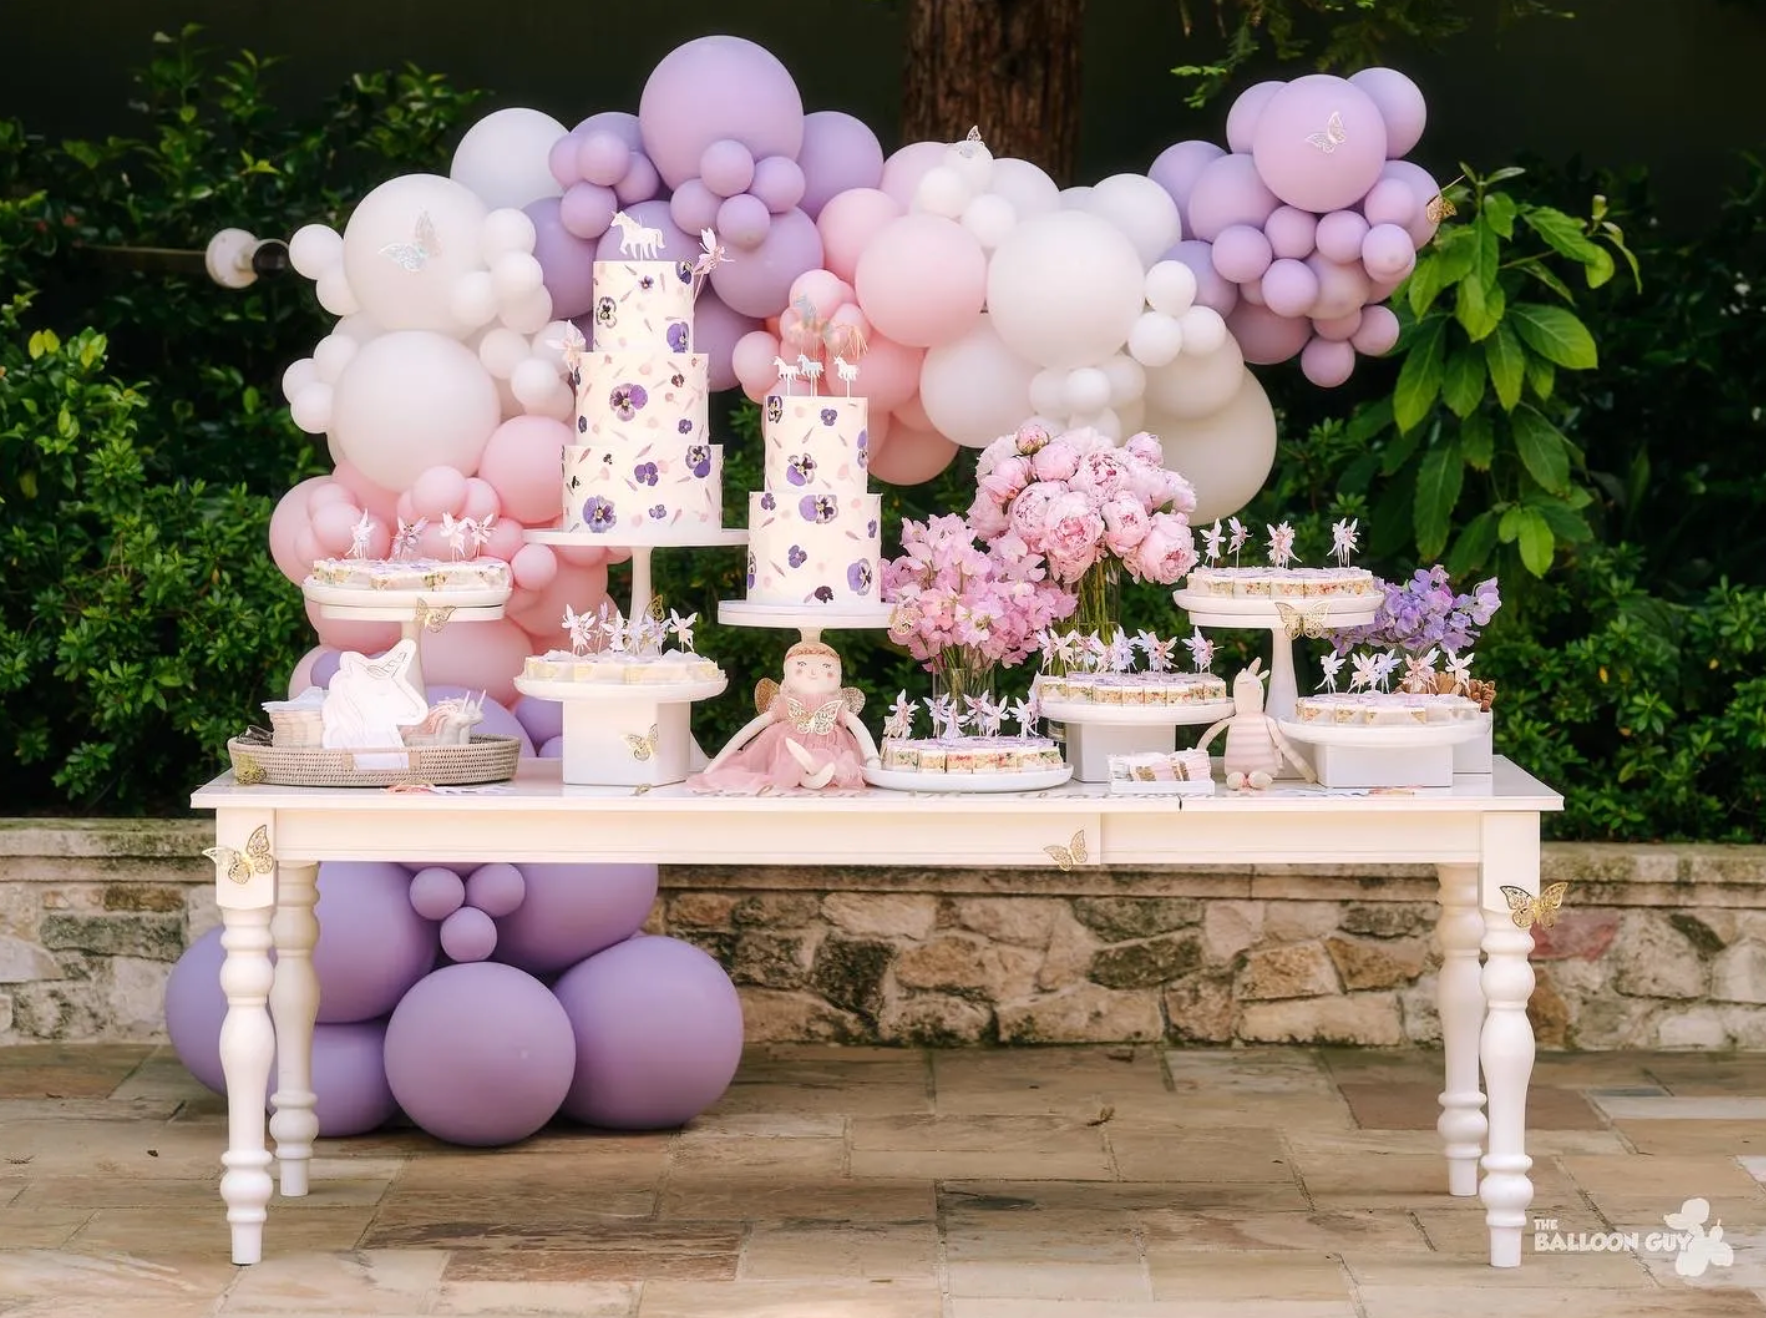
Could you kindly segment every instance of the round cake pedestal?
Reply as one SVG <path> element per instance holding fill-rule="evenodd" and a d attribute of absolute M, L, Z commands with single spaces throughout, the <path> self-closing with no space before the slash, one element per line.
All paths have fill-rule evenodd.
<path fill-rule="evenodd" d="M 863 772 L 865 783 L 888 790 L 933 794 L 994 793 L 1044 791 L 1063 785 L 1074 775 L 1071 764 L 1054 768 L 1013 773 L 939 774 L 866 767 Z"/>
<path fill-rule="evenodd" d="M 656 548 L 715 547 L 738 547 L 747 543 L 747 530 L 703 527 L 669 528 L 649 536 L 636 536 L 628 531 L 614 531 L 606 534 L 548 529 L 529 530 L 525 534 L 526 541 L 555 546 L 590 547 L 631 551 L 632 583 L 627 618 L 641 618 L 648 612 L 652 599 L 651 553 Z"/>
<path fill-rule="evenodd" d="M 744 601 L 721 601 L 718 607 L 718 623 L 731 626 L 798 630 L 805 641 L 819 641 L 823 631 L 883 629 L 889 627 L 894 614 L 894 605 L 844 606 L 774 605 Z"/>
<path fill-rule="evenodd" d="M 426 692 L 422 661 L 422 636 L 454 622 L 494 621 L 502 618 L 510 590 L 443 592 L 379 592 L 357 591 L 322 585 L 309 579 L 302 587 L 304 596 L 318 607 L 321 617 L 342 621 L 365 622 L 397 622 L 401 627 L 401 640 L 411 640 L 416 654 L 408 672 L 409 683 L 419 692 Z"/>
<path fill-rule="evenodd" d="M 703 682 L 645 685 L 536 680 L 521 676 L 514 685 L 527 697 L 561 702 L 563 714 L 562 781 L 567 784 L 593 786 L 659 786 L 683 781 L 703 763 L 689 728 L 691 704 L 723 694 L 727 687 L 727 677 Z"/>
<path fill-rule="evenodd" d="M 1264 712 L 1277 719 L 1293 718 L 1298 697 L 1293 645 L 1303 634 L 1326 640 L 1330 631 L 1372 623 L 1382 599 L 1371 595 L 1293 598 L 1287 599 L 1214 596 L 1179 589 L 1172 598 L 1198 628 L 1269 630 L 1272 634 L 1272 657 Z"/>
<path fill-rule="evenodd" d="M 1110 758 L 1117 755 L 1170 754 L 1176 750 L 1176 728 L 1180 726 L 1206 726 L 1233 715 L 1234 704 L 1229 700 L 1185 705 L 1132 706 L 1060 701 L 1038 702 L 1043 718 L 1064 726 L 1067 760 L 1073 767 L 1075 781 L 1090 783 L 1110 783 Z"/>
<path fill-rule="evenodd" d="M 1484 738 L 1489 727 L 1484 717 L 1448 723 L 1364 726 L 1293 720 L 1280 720 L 1279 727 L 1288 741 L 1310 746 L 1321 786 L 1337 788 L 1415 787 L 1442 788 L 1453 786 L 1455 747 Z"/>

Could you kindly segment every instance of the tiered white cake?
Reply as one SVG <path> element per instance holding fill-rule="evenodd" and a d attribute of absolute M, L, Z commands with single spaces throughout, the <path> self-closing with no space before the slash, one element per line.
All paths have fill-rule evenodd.
<path fill-rule="evenodd" d="M 750 494 L 747 596 L 752 603 L 771 605 L 875 605 L 879 599 L 881 496 L 868 492 L 867 400 L 861 397 L 772 395 L 766 398 L 763 416 L 764 490 Z"/>
<path fill-rule="evenodd" d="M 691 351 L 695 287 L 693 263 L 652 260 L 596 261 L 592 344 L 573 369 L 578 443 L 565 448 L 563 470 L 564 531 L 606 534 L 611 542 L 665 538 L 669 532 L 721 528 L 722 448 L 708 441 L 708 357 Z"/>

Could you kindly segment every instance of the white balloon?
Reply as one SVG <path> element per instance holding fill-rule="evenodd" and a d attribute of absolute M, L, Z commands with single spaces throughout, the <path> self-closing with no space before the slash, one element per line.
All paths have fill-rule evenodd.
<path fill-rule="evenodd" d="M 333 327 L 332 333 L 337 335 L 354 339 L 358 344 L 367 342 L 381 334 L 383 330 L 367 317 L 359 312 L 342 317 Z"/>
<path fill-rule="evenodd" d="M 1032 408 L 1039 414 L 1055 414 L 1065 410 L 1066 372 L 1055 370 L 1043 370 L 1037 372 L 1030 381 L 1029 397 Z"/>
<path fill-rule="evenodd" d="M 1182 237 L 1182 226 L 1176 203 L 1164 188 L 1146 176 L 1125 173 L 1107 177 L 1094 186 L 1080 204 L 1080 208 L 1107 220 L 1130 238 L 1144 267 L 1150 267 Z"/>
<path fill-rule="evenodd" d="M 960 172 L 946 165 L 934 167 L 922 177 L 915 191 L 912 209 L 953 219 L 961 218 L 975 192 Z"/>
<path fill-rule="evenodd" d="M 1033 409 L 1029 391 L 1036 368 L 1012 352 L 985 313 L 974 327 L 956 341 L 930 349 L 925 356 L 920 375 L 920 401 L 933 427 L 951 440 L 969 447 L 984 447 L 1002 435 L 1012 433 Z"/>
<path fill-rule="evenodd" d="M 546 416 L 559 421 L 569 422 L 575 413 L 576 401 L 574 393 L 564 381 L 557 378 L 544 398 L 531 405 L 523 405 L 529 414 Z"/>
<path fill-rule="evenodd" d="M 492 211 L 486 217 L 481 246 L 485 264 L 494 266 L 498 258 L 509 253 L 532 254 L 537 237 L 536 230 L 531 218 L 519 209 L 505 208 Z"/>
<path fill-rule="evenodd" d="M 290 262 L 298 273 L 311 280 L 317 280 L 325 271 L 341 262 L 343 253 L 343 236 L 328 225 L 314 223 L 306 225 L 297 230 L 290 239 L 288 249 Z"/>
<path fill-rule="evenodd" d="M 1185 263 L 1173 260 L 1156 262 L 1148 271 L 1145 286 L 1147 302 L 1154 309 L 1169 316 L 1180 317 L 1192 307 L 1198 290 L 1195 272 Z"/>
<path fill-rule="evenodd" d="M 303 358 L 295 361 L 285 370 L 281 379 L 281 387 L 284 399 L 292 404 L 296 396 L 310 385 L 319 382 L 317 366 L 313 358 Z"/>
<path fill-rule="evenodd" d="M 1074 414 L 1069 421 L 1072 428 L 1083 428 L 1095 430 L 1114 441 L 1121 441 L 1125 433 L 1120 416 L 1114 409 L 1106 408 L 1098 411 Z"/>
<path fill-rule="evenodd" d="M 1150 412 L 1185 419 L 1203 417 L 1225 406 L 1238 390 L 1245 368 L 1243 357 L 1235 340 L 1229 335 L 1219 350 L 1206 356 L 1184 354 L 1162 367 L 1148 372 L 1144 399 Z"/>
<path fill-rule="evenodd" d="M 1085 201 L 1090 195 L 1092 190 L 1091 186 L 1073 186 L 1061 190 L 1059 195 L 1062 209 L 1083 209 Z"/>
<path fill-rule="evenodd" d="M 360 306 L 349 282 L 344 268 L 340 263 L 325 270 L 317 278 L 315 290 L 317 299 L 324 309 L 334 315 L 347 318 L 359 312 Z"/>
<path fill-rule="evenodd" d="M 988 187 L 989 193 L 1010 202 L 1019 219 L 1052 212 L 1061 208 L 1061 191 L 1047 173 L 1030 162 L 1012 157 L 994 159 Z"/>
<path fill-rule="evenodd" d="M 1144 422 L 1146 408 L 1144 399 L 1138 397 L 1130 401 L 1119 405 L 1116 409 L 1124 434 L 1132 435 L 1145 429 Z"/>
<path fill-rule="evenodd" d="M 487 206 L 518 208 L 538 199 L 561 196 L 563 190 L 550 171 L 549 157 L 552 146 L 569 131 L 554 118 L 532 109 L 512 108 L 493 112 L 474 124 L 465 134 L 455 152 L 449 173 L 451 178 L 473 191 Z"/>
<path fill-rule="evenodd" d="M 1110 405 L 1111 385 L 1109 376 L 1101 369 L 1088 367 L 1074 370 L 1068 374 L 1065 384 L 1064 395 L 1067 411 L 1076 414 L 1091 414 L 1101 412 Z"/>
<path fill-rule="evenodd" d="M 1183 349 L 1183 335 L 1180 323 L 1177 319 L 1156 311 L 1147 311 L 1139 317 L 1132 328 L 1127 343 L 1128 352 L 1133 359 L 1149 369 L 1157 369 L 1166 365 L 1177 357 Z"/>
<path fill-rule="evenodd" d="M 496 384 L 472 351 L 451 337 L 433 331 L 397 331 L 362 346 L 336 383 L 330 431 L 338 447 L 369 481 L 386 489 L 405 490 L 425 468 L 441 465 L 452 466 L 469 476 L 476 472 L 480 456 L 501 415 Z"/>
<path fill-rule="evenodd" d="M 552 320 L 552 301 L 549 293 L 542 285 L 513 300 L 506 300 L 501 303 L 500 318 L 504 325 L 524 335 L 534 335 Z"/>
<path fill-rule="evenodd" d="M 548 323 L 534 337 L 530 349 L 534 355 L 550 362 L 562 370 L 564 346 L 573 327 L 569 321 L 555 320 Z"/>
<path fill-rule="evenodd" d="M 454 325 L 470 330 L 479 328 L 496 319 L 498 310 L 498 291 L 495 281 L 489 271 L 471 271 L 462 276 L 454 283 L 450 297 L 450 307 Z"/>
<path fill-rule="evenodd" d="M 1193 306 L 1178 318 L 1183 337 L 1183 353 L 1194 356 L 1207 356 L 1221 349 L 1229 334 L 1224 318 L 1212 308 L 1204 306 Z"/>
<path fill-rule="evenodd" d="M 961 223 L 977 240 L 985 251 L 994 251 L 1017 224 L 1017 213 L 1011 202 L 997 195 L 989 193 L 974 197 L 962 214 Z"/>
<path fill-rule="evenodd" d="M 291 419 L 303 432 L 311 434 L 323 434 L 330 428 L 334 406 L 334 391 L 331 385 L 319 382 L 309 384 L 290 400 Z"/>
<path fill-rule="evenodd" d="M 316 379 L 327 384 L 334 384 L 361 346 L 355 339 L 334 332 L 319 341 L 312 353 Z"/>
<path fill-rule="evenodd" d="M 1021 221 L 994 253 L 988 271 L 987 302 L 995 330 L 1013 352 L 1036 365 L 1052 369 L 1070 369 L 1099 362 L 1121 349 L 1144 305 L 1144 272 L 1132 243 L 1107 221 L 1081 211 L 1058 211 Z"/>
<path fill-rule="evenodd" d="M 492 376 L 500 380 L 510 380 L 520 365 L 530 357 L 530 348 L 526 339 L 515 331 L 499 325 L 485 331 L 478 343 L 477 351 L 480 362 Z"/>
<path fill-rule="evenodd" d="M 360 307 L 387 329 L 432 329 L 454 334 L 463 328 L 453 309 L 453 290 L 460 277 L 483 268 L 480 252 L 487 206 L 463 184 L 436 175 L 416 174 L 395 178 L 374 189 L 358 205 L 344 232 L 344 269 Z"/>
<path fill-rule="evenodd" d="M 517 365 L 510 378 L 511 389 L 518 401 L 527 409 L 534 410 L 543 405 L 560 381 L 556 369 L 536 358 L 528 357 Z"/>
<path fill-rule="evenodd" d="M 1149 412 L 1142 426 L 1159 437 L 1167 466 L 1181 473 L 1195 488 L 1198 505 L 1189 518 L 1193 525 L 1208 524 L 1238 512 L 1258 494 L 1273 467 L 1277 445 L 1275 414 L 1263 389 L 1254 374 L 1242 371 L 1238 387 L 1223 406 L 1206 415 L 1189 419 Z"/>
<path fill-rule="evenodd" d="M 542 287 L 544 276 L 543 270 L 537 259 L 528 253 L 510 252 L 498 257 L 491 271 L 499 303 L 505 304 L 525 298 L 534 290 Z"/>
<path fill-rule="evenodd" d="M 965 182 L 973 194 L 988 191 L 994 164 L 994 157 L 984 144 L 966 141 L 950 146 L 946 151 L 942 162 L 944 167 L 954 170 Z"/>
<path fill-rule="evenodd" d="M 1140 364 L 1125 354 L 1116 354 L 1104 363 L 1101 368 L 1110 381 L 1110 405 L 1120 411 L 1124 405 L 1140 398 L 1144 392 L 1146 383 L 1146 372 Z"/>

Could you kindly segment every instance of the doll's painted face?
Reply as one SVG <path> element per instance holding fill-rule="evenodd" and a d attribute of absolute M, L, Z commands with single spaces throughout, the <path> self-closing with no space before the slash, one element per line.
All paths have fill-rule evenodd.
<path fill-rule="evenodd" d="M 841 688 L 842 674 L 838 659 L 825 655 L 810 654 L 793 657 L 786 661 L 784 677 L 786 687 L 796 695 L 824 698 L 837 694 Z"/>

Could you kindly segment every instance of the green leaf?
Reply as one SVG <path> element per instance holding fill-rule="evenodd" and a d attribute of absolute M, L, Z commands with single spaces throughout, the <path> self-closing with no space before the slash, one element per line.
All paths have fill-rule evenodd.
<path fill-rule="evenodd" d="M 1529 207 L 1521 217 L 1549 246 L 1562 255 L 1585 265 L 1604 255 L 1599 247 L 1588 238 L 1579 222 L 1561 211 L 1548 207 Z"/>
<path fill-rule="evenodd" d="M 1641 291 L 1641 276 L 1638 260 L 1626 244 L 1622 229 L 1617 225 L 1609 221 L 1603 221 L 1600 226 L 1608 243 L 1624 257 L 1631 270 L 1635 286 Z"/>
<path fill-rule="evenodd" d="M 1596 259 L 1587 262 L 1585 270 L 1587 283 L 1590 289 L 1599 288 L 1611 280 L 1615 272 L 1615 264 L 1610 254 L 1604 249 L 1596 247 Z"/>
<path fill-rule="evenodd" d="M 1512 239 L 1517 209 L 1514 199 L 1507 194 L 1493 193 L 1485 197 L 1480 216 L 1503 239 Z"/>
<path fill-rule="evenodd" d="M 1427 416 L 1439 392 L 1443 375 L 1443 357 L 1446 321 L 1432 316 L 1419 324 L 1407 351 L 1393 394 L 1394 419 L 1401 431 L 1411 430 Z"/>
<path fill-rule="evenodd" d="M 1542 401 L 1551 399 L 1555 384 L 1555 367 L 1543 357 L 1529 355 L 1526 362 L 1526 378 L 1528 384 Z"/>
<path fill-rule="evenodd" d="M 1465 419 L 1478 407 L 1485 394 L 1486 371 L 1484 356 L 1474 349 L 1462 349 L 1453 350 L 1446 358 L 1441 389 L 1442 400 L 1457 417 Z"/>
<path fill-rule="evenodd" d="M 1467 465 L 1481 472 L 1487 472 L 1493 463 L 1495 442 L 1495 423 L 1487 413 L 1476 412 L 1464 418 L 1460 430 L 1460 445 L 1463 458 Z"/>
<path fill-rule="evenodd" d="M 1419 259 L 1415 268 L 1405 282 L 1405 294 L 1413 315 L 1419 318 L 1427 313 L 1443 288 L 1443 263 L 1436 255 L 1425 255 Z"/>
<path fill-rule="evenodd" d="M 1365 445 L 1391 426 L 1393 419 L 1393 410 L 1390 398 L 1382 398 L 1359 406 L 1351 416 L 1345 429 L 1345 436 L 1358 445 Z"/>
<path fill-rule="evenodd" d="M 1503 323 L 1483 343 L 1490 377 L 1500 403 L 1505 411 L 1512 411 L 1520 401 L 1524 377 L 1526 354 L 1516 336 L 1507 323 Z"/>
<path fill-rule="evenodd" d="M 1459 534 L 1444 563 L 1451 576 L 1458 577 L 1481 568 L 1495 549 L 1497 538 L 1497 517 L 1492 511 L 1486 510 L 1469 521 Z"/>
<path fill-rule="evenodd" d="M 1568 286 L 1553 271 L 1536 259 L 1529 259 L 1519 263 L 1518 268 L 1524 274 L 1544 285 L 1567 303 L 1574 303 L 1574 295 Z"/>
<path fill-rule="evenodd" d="M 1585 518 L 1567 503 L 1557 499 L 1530 499 L 1528 506 L 1537 509 L 1549 525 L 1557 541 L 1569 544 L 1585 543 L 1593 538 L 1593 533 Z"/>
<path fill-rule="evenodd" d="M 1505 307 L 1506 297 L 1500 284 L 1493 284 L 1487 287 L 1472 277 L 1459 284 L 1455 307 L 1455 316 L 1474 343 L 1486 340 L 1501 322 Z"/>
<path fill-rule="evenodd" d="M 1570 370 L 1593 369 L 1598 365 L 1598 353 L 1592 336 L 1580 320 L 1566 309 L 1545 304 L 1521 302 L 1510 306 L 1507 319 L 1514 324 L 1523 342 L 1530 348 L 1556 365 Z"/>
<path fill-rule="evenodd" d="M 1570 458 L 1566 441 L 1556 427 L 1532 406 L 1525 404 L 1514 411 L 1511 424 L 1518 453 L 1526 470 L 1543 489 L 1555 494 L 1562 494 L 1569 488 Z"/>
<path fill-rule="evenodd" d="M 1441 231 L 1433 246 L 1433 250 L 1441 264 L 1441 282 L 1443 287 L 1460 282 L 1470 274 L 1474 266 L 1477 237 L 1473 226 L 1457 226 Z"/>
<path fill-rule="evenodd" d="M 1523 176 L 1526 172 L 1524 168 L 1516 166 L 1500 167 L 1481 180 L 1487 187 L 1514 178 Z M 1460 169 L 1465 170 L 1463 163 Z"/>
<path fill-rule="evenodd" d="M 1523 565 L 1536 577 L 1543 577 L 1551 565 L 1555 551 L 1555 542 L 1551 528 L 1542 513 L 1533 507 L 1522 506 L 1512 509 L 1504 515 L 1504 524 L 1508 523 L 1510 516 L 1514 518 L 1515 535 Z"/>
<path fill-rule="evenodd" d="M 1451 442 L 1431 449 L 1424 455 L 1418 471 L 1413 513 L 1418 553 L 1426 560 L 1437 558 L 1446 544 L 1453 510 L 1458 500 L 1463 483 L 1464 465 L 1457 443 Z"/>

